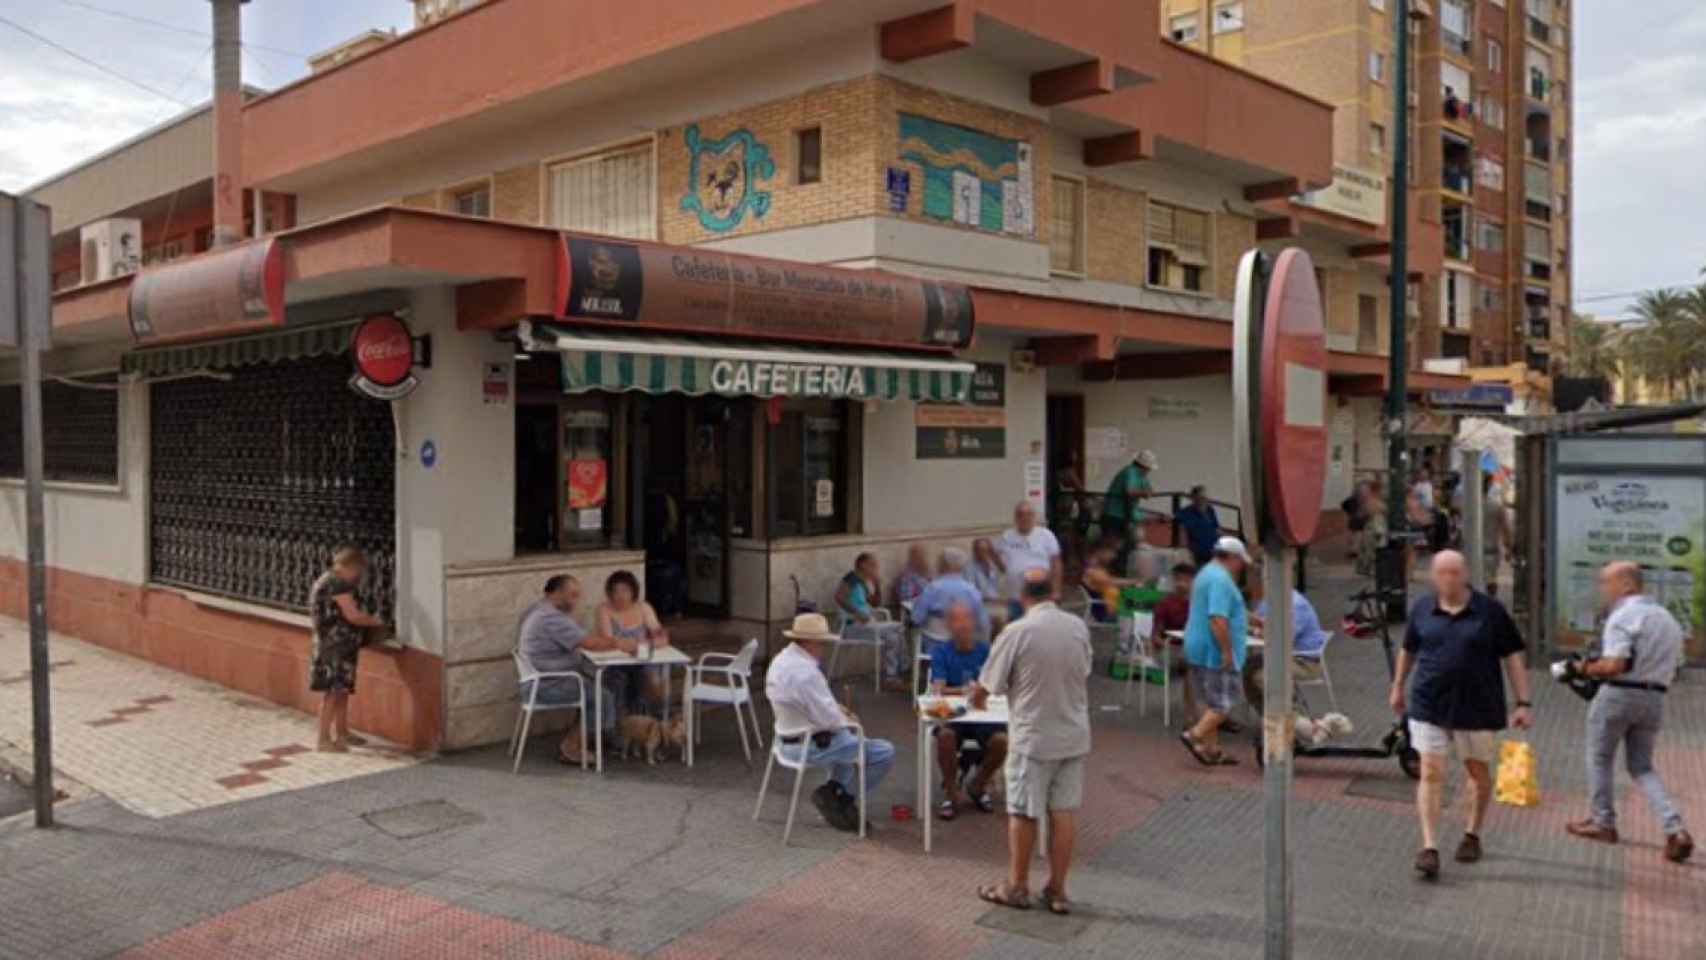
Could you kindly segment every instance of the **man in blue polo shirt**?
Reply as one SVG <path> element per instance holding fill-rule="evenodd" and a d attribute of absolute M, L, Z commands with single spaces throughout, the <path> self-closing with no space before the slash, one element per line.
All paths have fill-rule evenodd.
<path fill-rule="evenodd" d="M 991 775 L 1002 768 L 1007 752 L 1008 738 L 1004 727 L 999 724 L 959 723 L 941 725 L 936 732 L 938 766 L 943 779 L 945 797 L 936 812 L 941 819 L 952 820 L 963 802 L 959 781 L 960 753 L 967 743 L 976 743 L 980 751 L 977 765 L 977 774 L 965 787 L 976 808 L 984 812 L 994 811 L 994 801 L 987 788 Z M 979 635 L 973 605 L 954 603 L 947 611 L 944 623 L 951 639 L 934 642 L 930 651 L 930 676 L 932 692 L 936 694 L 964 694 L 976 682 L 990 654 L 990 644 Z"/>
<path fill-rule="evenodd" d="M 1505 683 L 1507 679 L 1515 691 L 1516 707 L 1508 722 L 1522 730 L 1531 725 L 1531 704 L 1523 641 L 1511 617 L 1497 600 L 1470 588 L 1466 560 L 1460 552 L 1447 550 L 1435 554 L 1431 567 L 1432 595 L 1423 595 L 1410 611 L 1408 627 L 1388 698 L 1395 713 L 1408 718 L 1411 743 L 1421 756 L 1422 774 L 1416 792 L 1423 844 L 1413 866 L 1424 879 L 1436 880 L 1441 866 L 1436 840 L 1448 749 L 1455 746 L 1474 790 L 1469 823 L 1454 859 L 1469 864 L 1482 858 L 1480 831 L 1492 793 L 1491 767 L 1495 733 L 1507 727 Z"/>
<path fill-rule="evenodd" d="M 1236 579 L 1251 561 L 1243 542 L 1234 537 L 1222 537 L 1215 543 L 1211 561 L 1199 570 L 1192 585 L 1189 613 L 1185 630 L 1184 653 L 1188 665 L 1187 678 L 1194 699 L 1201 709 L 1201 716 L 1194 726 L 1180 733 L 1181 742 L 1198 761 L 1209 766 L 1232 765 L 1238 762 L 1219 748 L 1219 731 L 1242 698 L 1241 671 L 1244 665 L 1248 631 L 1246 603 Z"/>

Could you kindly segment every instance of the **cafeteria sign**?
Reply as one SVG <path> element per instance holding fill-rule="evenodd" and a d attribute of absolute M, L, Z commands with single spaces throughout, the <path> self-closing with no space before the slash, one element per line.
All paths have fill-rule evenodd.
<path fill-rule="evenodd" d="M 865 367 L 848 365 L 754 361 L 718 360 L 711 366 L 711 388 L 717 393 L 733 395 L 792 396 L 861 399 L 869 394 L 868 372 Z"/>

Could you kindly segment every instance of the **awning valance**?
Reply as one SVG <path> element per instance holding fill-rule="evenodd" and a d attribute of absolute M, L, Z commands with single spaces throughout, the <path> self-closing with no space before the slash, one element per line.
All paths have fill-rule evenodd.
<path fill-rule="evenodd" d="M 565 392 L 607 391 L 765 397 L 782 396 L 958 402 L 964 401 L 975 365 L 943 357 L 810 349 L 712 339 L 659 338 L 568 329 L 559 325 L 524 322 L 519 333 L 523 347 L 531 351 L 556 351 L 561 354 Z"/>
<path fill-rule="evenodd" d="M 122 361 L 122 371 L 147 377 L 166 376 L 204 369 L 221 369 L 347 352 L 359 319 L 294 328 L 286 327 L 255 334 L 212 341 L 150 348 L 125 354 Z"/>

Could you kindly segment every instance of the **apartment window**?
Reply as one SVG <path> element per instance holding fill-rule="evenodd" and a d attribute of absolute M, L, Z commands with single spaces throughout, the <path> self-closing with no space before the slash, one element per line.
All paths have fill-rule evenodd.
<path fill-rule="evenodd" d="M 1369 77 L 1373 82 L 1385 83 L 1385 54 L 1380 51 L 1370 51 L 1368 64 Z"/>
<path fill-rule="evenodd" d="M 1550 53 L 1529 44 L 1526 51 L 1526 63 L 1528 75 L 1528 93 L 1534 99 L 1543 101 L 1547 99 L 1550 87 L 1552 62 Z"/>
<path fill-rule="evenodd" d="M 1552 258 L 1550 238 L 1550 228 L 1532 224 L 1526 224 L 1525 229 L 1525 244 L 1524 251 L 1527 259 L 1549 263 Z"/>
<path fill-rule="evenodd" d="M 1442 61 L 1440 67 L 1444 113 L 1450 119 L 1463 119 L 1468 112 L 1467 107 L 1473 100 L 1471 74 L 1458 64 Z"/>
<path fill-rule="evenodd" d="M 1491 190 L 1504 191 L 1505 173 L 1504 166 L 1501 161 L 1490 157 L 1480 157 L 1476 163 L 1476 183 Z"/>
<path fill-rule="evenodd" d="M 1491 128 L 1501 130 L 1505 129 L 1505 106 L 1492 93 L 1484 92 L 1477 95 L 1477 113 L 1483 123 Z"/>
<path fill-rule="evenodd" d="M 637 239 L 653 239 L 655 235 L 653 200 L 655 194 L 652 144 L 648 142 L 556 164 L 549 169 L 551 226 L 559 228 Z"/>
<path fill-rule="evenodd" d="M 1442 0 L 1439 9 L 1442 41 L 1449 52 L 1472 57 L 1473 51 L 1470 28 L 1470 17 L 1467 5 L 1461 0 Z"/>
<path fill-rule="evenodd" d="M 1489 284 L 1479 284 L 1477 288 L 1478 300 L 1480 308 L 1486 311 L 1498 312 L 1504 310 L 1504 298 L 1502 290 Z"/>
<path fill-rule="evenodd" d="M 822 175 L 821 154 L 821 128 L 813 126 L 796 132 L 795 138 L 796 158 L 796 182 L 801 185 L 820 183 Z"/>
<path fill-rule="evenodd" d="M 1371 9 L 1378 11 L 1384 11 L 1386 8 L 1386 4 L 1385 0 L 1369 0 L 1369 5 Z"/>
<path fill-rule="evenodd" d="M 41 386 L 42 413 L 43 473 L 45 481 L 113 486 L 119 484 L 119 399 L 116 376 L 109 375 L 84 379 L 95 386 L 75 386 L 51 381 Z M 20 385 L 0 385 L 0 477 L 23 478 L 23 456 Z"/>
<path fill-rule="evenodd" d="M 1488 37 L 1486 43 L 1487 66 L 1489 71 L 1495 73 L 1503 72 L 1504 51 L 1502 45 L 1496 38 Z"/>
<path fill-rule="evenodd" d="M 1192 43 L 1200 37 L 1200 18 L 1196 12 L 1172 16 L 1169 21 L 1169 35 L 1175 41 L 1182 43 Z"/>
<path fill-rule="evenodd" d="M 451 208 L 453 212 L 465 216 L 487 218 L 491 217 L 491 193 L 489 183 L 453 191 Z"/>
<path fill-rule="evenodd" d="M 1525 166 L 1525 199 L 1550 206 L 1552 197 L 1550 169 L 1546 165 L 1530 163 Z"/>
<path fill-rule="evenodd" d="M 1371 123 L 1369 130 L 1369 149 L 1372 154 L 1384 154 L 1387 148 L 1386 129 L 1381 123 Z"/>
<path fill-rule="evenodd" d="M 1471 310 L 1474 302 L 1473 279 L 1469 274 L 1452 270 L 1448 270 L 1443 273 L 1442 280 L 1445 324 L 1451 329 L 1466 330 L 1471 328 Z"/>
<path fill-rule="evenodd" d="M 1490 252 L 1503 251 L 1505 244 L 1505 229 L 1503 224 L 1482 215 L 1476 218 L 1476 239 L 1475 244 L 1477 248 Z"/>
<path fill-rule="evenodd" d="M 1166 289 L 1198 293 L 1207 292 L 1209 214 L 1151 200 L 1147 214 L 1148 250 L 1147 281 L 1149 285 Z"/>
<path fill-rule="evenodd" d="M 1082 275 L 1085 267 L 1085 186 L 1084 180 L 1055 174 L 1052 179 L 1050 214 L 1051 223 L 1050 240 L 1051 271 Z"/>
<path fill-rule="evenodd" d="M 1380 346 L 1379 339 L 1378 303 L 1376 296 L 1367 294 L 1358 294 L 1358 335 L 1357 348 L 1359 352 L 1368 353 L 1378 352 Z"/>
<path fill-rule="evenodd" d="M 1240 30 L 1244 28 L 1244 6 L 1243 2 L 1220 4 L 1214 8 L 1214 33 L 1218 34 Z"/>

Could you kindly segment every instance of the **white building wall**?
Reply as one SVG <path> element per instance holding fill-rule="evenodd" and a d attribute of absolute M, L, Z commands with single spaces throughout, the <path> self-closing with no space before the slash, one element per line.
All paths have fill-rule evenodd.
<path fill-rule="evenodd" d="M 112 487 L 75 484 L 47 484 L 44 496 L 44 531 L 48 566 L 137 585 L 146 579 L 148 550 L 146 534 L 149 426 L 146 385 L 122 386 L 119 398 L 119 483 Z M 27 531 L 24 490 L 22 480 L 0 480 L 0 555 L 23 560 L 27 553 Z"/>
<path fill-rule="evenodd" d="M 400 631 L 409 643 L 441 656 L 445 654 L 445 566 L 509 559 L 514 554 L 515 443 L 513 402 L 487 405 L 481 395 L 485 363 L 512 365 L 513 348 L 482 334 L 460 332 L 456 330 L 454 290 L 439 286 L 411 293 L 411 329 L 416 336 L 430 334 L 434 340 L 432 368 L 417 371 L 422 386 L 397 404 L 400 456 L 396 471 L 398 539 Z M 436 449 L 436 462 L 429 468 L 421 459 L 422 446 L 430 441 Z"/>
<path fill-rule="evenodd" d="M 982 526 L 1009 522 L 1014 505 L 1025 495 L 1024 476 L 1026 460 L 1043 458 L 1046 381 L 1042 370 L 1017 375 L 1009 366 L 1006 375 L 1006 432 L 1004 459 L 919 460 L 916 456 L 916 405 L 909 401 L 881 402 L 865 414 L 863 501 L 865 532 L 872 534 Z M 1016 343 L 1015 338 L 980 334 L 976 346 L 961 357 L 973 361 L 1006 363 Z"/>

